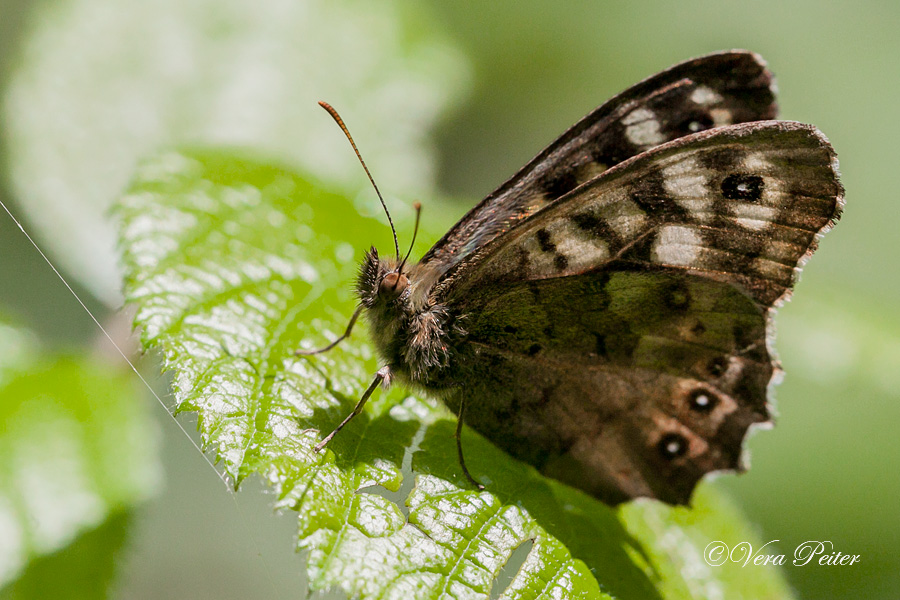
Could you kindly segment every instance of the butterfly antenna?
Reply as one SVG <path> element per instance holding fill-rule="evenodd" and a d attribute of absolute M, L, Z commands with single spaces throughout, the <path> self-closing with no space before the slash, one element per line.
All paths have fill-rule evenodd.
<path fill-rule="evenodd" d="M 418 201 L 413 204 L 416 214 L 414 231 L 408 252 L 407 253 L 398 267 L 397 272 L 402 274 L 402 270 L 408 259 L 412 251 L 417 235 L 419 225 L 421 210 L 421 205 Z"/>
<path fill-rule="evenodd" d="M 395 246 L 396 255 L 399 261 L 400 256 L 399 251 L 399 246 L 396 231 L 391 216 L 380 192 L 354 141 L 342 119 L 336 110 L 329 104 L 323 101 L 317 103 L 329 113 L 348 139 L 351 145 L 367 175 L 378 197 L 387 216 L 388 221 L 391 228 Z"/>

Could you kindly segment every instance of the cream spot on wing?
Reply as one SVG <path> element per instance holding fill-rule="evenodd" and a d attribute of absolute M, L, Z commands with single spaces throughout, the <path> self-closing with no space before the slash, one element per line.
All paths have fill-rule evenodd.
<path fill-rule="evenodd" d="M 528 254 L 529 268 L 534 276 L 558 276 L 580 272 L 599 265 L 609 259 L 610 254 L 607 242 L 580 229 L 566 217 L 553 222 L 544 228 L 549 235 L 549 240 L 556 249 L 548 252 L 542 249 L 536 233 L 529 235 L 522 246 Z M 559 270 L 556 258 L 561 255 L 567 260 L 565 269 Z"/>
<path fill-rule="evenodd" d="M 622 119 L 622 123 L 627 126 L 639 123 L 648 120 L 655 120 L 655 115 L 652 111 L 644 107 L 640 107 L 633 110 Z"/>
<path fill-rule="evenodd" d="M 621 120 L 626 126 L 625 135 L 631 143 L 640 146 L 651 146 L 660 144 L 666 139 L 660 130 L 660 124 L 652 110 L 642 107 L 634 110 Z"/>
<path fill-rule="evenodd" d="M 714 108 L 710 110 L 710 115 L 715 126 L 722 126 L 731 124 L 733 120 L 731 110 L 724 108 Z"/>
<path fill-rule="evenodd" d="M 671 171 L 672 167 L 666 167 L 662 172 L 664 179 L 663 184 L 666 191 L 675 198 L 697 198 L 708 196 L 708 190 L 706 184 L 706 177 L 701 173 L 696 170 L 685 170 Z"/>
<path fill-rule="evenodd" d="M 723 100 L 722 96 L 707 86 L 698 86 L 690 96 L 691 101 L 702 106 L 707 106 L 721 102 Z"/>
<path fill-rule="evenodd" d="M 595 266 L 609 258 L 609 249 L 607 243 L 603 240 L 588 234 L 572 223 L 569 219 L 565 218 L 557 221 L 548 227 L 552 240 L 556 245 L 557 252 L 565 256 L 568 262 L 567 268 L 562 272 L 567 273 L 582 271 L 587 268 Z"/>
<path fill-rule="evenodd" d="M 693 266 L 696 262 L 703 243 L 699 234 L 693 228 L 677 225 L 670 225 L 662 227 L 653 245 L 651 259 L 657 263 L 681 266 Z"/>
<path fill-rule="evenodd" d="M 598 241 L 569 240 L 559 246 L 559 251 L 567 257 L 568 261 L 568 265 L 564 272 L 580 272 L 599 265 L 609 259 L 609 251 L 606 244 Z"/>
<path fill-rule="evenodd" d="M 742 168 L 745 172 L 761 175 L 766 172 L 771 168 L 771 164 L 764 153 L 748 153 L 741 161 Z"/>
<path fill-rule="evenodd" d="M 732 203 L 729 207 L 730 212 L 735 218 L 737 223 L 744 228 L 756 231 L 761 231 L 773 223 L 778 214 L 778 210 L 774 207 L 751 203 Z"/>
<path fill-rule="evenodd" d="M 546 252 L 542 250 L 535 234 L 527 236 L 521 247 L 526 251 L 528 260 L 528 267 L 533 274 L 540 275 L 555 271 L 554 264 L 555 254 L 551 252 Z"/>
<path fill-rule="evenodd" d="M 756 257 L 751 264 L 751 269 L 764 277 L 775 280 L 790 280 L 791 273 L 792 269 L 788 266 L 762 257 Z"/>
<path fill-rule="evenodd" d="M 580 229 L 566 217 L 553 222 L 545 227 L 550 243 L 555 247 L 549 252 L 542 248 L 536 232 L 527 236 L 521 245 L 528 255 L 528 268 L 534 277 L 556 277 L 580 272 L 609 260 L 609 247 L 606 242 Z M 564 256 L 566 260 L 565 269 L 560 269 L 557 262 L 559 256 Z"/>
<path fill-rule="evenodd" d="M 623 238 L 627 240 L 637 237 L 640 233 L 646 229 L 647 223 L 647 216 L 635 203 L 629 200 L 624 200 L 617 205 L 615 215 L 608 219 L 609 225 Z"/>
<path fill-rule="evenodd" d="M 625 240 L 633 239 L 647 228 L 647 219 L 645 212 L 629 199 L 628 189 L 618 189 L 603 194 L 599 202 L 591 203 L 597 217 L 606 221 L 610 228 Z"/>
<path fill-rule="evenodd" d="M 725 371 L 721 376 L 721 380 L 729 385 L 734 385 L 745 370 L 745 361 L 735 356 L 730 356 Z"/>
<path fill-rule="evenodd" d="M 666 177 L 676 177 L 693 174 L 701 169 L 701 168 L 696 158 L 692 156 L 680 156 L 675 158 L 673 162 L 661 170 Z"/>
<path fill-rule="evenodd" d="M 714 199 L 708 188 L 708 181 L 696 159 L 683 160 L 662 169 L 663 185 L 667 193 L 674 198 L 677 203 L 702 222 L 706 222 L 713 216 L 711 210 Z"/>
<path fill-rule="evenodd" d="M 764 183 L 760 203 L 771 206 L 782 207 L 785 205 L 784 190 L 785 186 L 783 181 L 776 177 L 762 177 Z"/>
<path fill-rule="evenodd" d="M 760 231 L 766 228 L 770 224 L 767 221 L 747 218 L 736 218 L 736 222 L 743 228 L 752 230 L 756 231 Z"/>

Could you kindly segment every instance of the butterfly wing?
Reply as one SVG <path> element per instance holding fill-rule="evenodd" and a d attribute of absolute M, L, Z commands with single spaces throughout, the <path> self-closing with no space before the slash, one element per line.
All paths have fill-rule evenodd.
<path fill-rule="evenodd" d="M 680 138 L 616 166 L 522 222 L 515 228 L 478 251 L 435 286 L 432 293 L 438 302 L 453 302 L 478 295 L 481 290 L 501 282 L 563 277 L 598 269 L 615 260 L 635 265 L 674 267 L 737 285 L 763 306 L 773 306 L 792 287 L 796 273 L 815 248 L 816 239 L 837 220 L 843 201 L 834 152 L 825 137 L 813 126 L 787 121 L 763 121 L 719 128 Z"/>
<path fill-rule="evenodd" d="M 521 220 L 558 199 L 576 187 L 622 161 L 665 142 L 711 127 L 774 118 L 776 114 L 773 79 L 760 56 L 746 51 L 732 51 L 713 54 L 678 64 L 636 85 L 608 101 L 577 123 L 459 221 L 423 258 L 420 264 L 440 274 L 467 257 L 475 250 L 509 229 Z"/>
<path fill-rule="evenodd" d="M 582 489 L 611 504 L 642 495 L 685 504 L 698 480 L 709 471 L 740 468 L 741 442 L 749 425 L 767 421 L 766 389 L 774 368 L 765 344 L 766 311 L 734 286 L 671 269 L 631 270 L 623 267 L 570 277 L 500 287 L 467 321 L 468 338 L 457 359 L 467 384 L 448 397 L 447 403 L 455 410 L 461 400 L 466 402 L 466 422 L 512 455 L 531 464 L 548 475 Z"/>
<path fill-rule="evenodd" d="M 458 348 L 453 380 L 468 382 L 447 396 L 449 406 L 466 401 L 466 422 L 513 455 L 608 502 L 646 495 L 674 503 L 686 503 L 696 482 L 708 471 L 740 468 L 741 443 L 749 425 L 768 421 L 767 387 L 775 370 L 766 342 L 773 306 L 787 294 L 803 261 L 812 253 L 818 236 L 834 223 L 843 203 L 832 147 L 814 127 L 788 122 L 759 122 L 720 128 L 675 140 L 619 165 L 542 210 L 490 244 L 435 287 L 433 298 L 460 315 L 467 334 Z"/>

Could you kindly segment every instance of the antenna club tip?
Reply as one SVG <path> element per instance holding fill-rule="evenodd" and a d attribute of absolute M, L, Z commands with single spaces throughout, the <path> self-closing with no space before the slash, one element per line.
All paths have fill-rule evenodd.
<path fill-rule="evenodd" d="M 326 110 L 338 124 L 343 130 L 342 121 L 336 110 L 328 103 L 324 101 L 318 101 L 319 106 Z M 345 132 L 345 134 L 350 135 Z"/>
<path fill-rule="evenodd" d="M 421 210 L 421 203 L 419 202 L 414 202 L 413 204 L 413 208 L 418 211 L 419 210 Z"/>

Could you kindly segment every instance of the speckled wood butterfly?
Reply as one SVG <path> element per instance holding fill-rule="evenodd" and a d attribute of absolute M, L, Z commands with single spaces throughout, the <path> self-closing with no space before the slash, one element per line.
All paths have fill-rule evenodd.
<path fill-rule="evenodd" d="M 750 425 L 770 422 L 767 390 L 778 368 L 771 347 L 773 310 L 785 300 L 819 237 L 835 223 L 843 205 L 835 152 L 815 126 L 773 119 L 776 114 L 772 76 L 759 56 L 744 50 L 712 54 L 676 65 L 619 94 L 582 119 L 464 217 L 414 266 L 397 258 L 380 258 L 374 247 L 365 255 L 357 284 L 360 305 L 341 340 L 364 313 L 384 366 L 344 424 L 357 414 L 376 387 L 395 379 L 442 399 L 465 422 L 501 448 L 544 473 L 613 504 L 642 495 L 673 503 L 687 503 L 697 482 L 709 471 L 742 470 L 742 442 Z"/>

